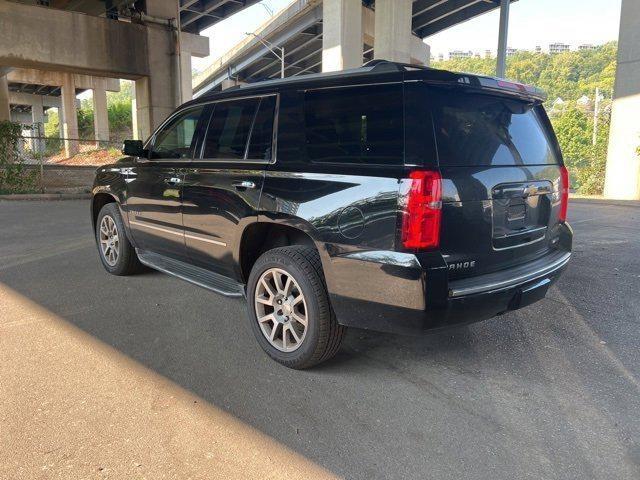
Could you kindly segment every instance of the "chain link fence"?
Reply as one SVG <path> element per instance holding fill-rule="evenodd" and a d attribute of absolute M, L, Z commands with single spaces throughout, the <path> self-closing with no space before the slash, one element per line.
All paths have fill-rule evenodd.
<path fill-rule="evenodd" d="M 122 157 L 121 150 L 121 142 L 88 139 L 45 136 L 43 124 L 21 124 L 21 133 L 18 142 L 15 162 L 21 163 L 27 172 L 35 176 L 35 190 L 46 193 L 78 193 L 90 191 L 96 167 L 111 163 Z"/>

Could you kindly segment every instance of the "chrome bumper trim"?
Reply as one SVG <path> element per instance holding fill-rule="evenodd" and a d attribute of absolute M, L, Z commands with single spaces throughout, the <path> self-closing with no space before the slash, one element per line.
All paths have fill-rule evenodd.
<path fill-rule="evenodd" d="M 518 273 L 527 267 L 527 265 L 514 268 L 515 276 L 501 280 L 500 277 L 504 277 L 509 271 L 498 272 L 473 278 L 464 279 L 453 282 L 454 286 L 449 292 L 449 297 L 452 298 L 481 293 L 485 293 L 507 289 L 545 276 L 551 274 L 565 266 L 568 262 L 571 256 L 571 252 L 565 252 L 552 260 L 551 262 L 527 272 Z M 541 259 L 533 263 L 539 262 L 544 259 Z"/>

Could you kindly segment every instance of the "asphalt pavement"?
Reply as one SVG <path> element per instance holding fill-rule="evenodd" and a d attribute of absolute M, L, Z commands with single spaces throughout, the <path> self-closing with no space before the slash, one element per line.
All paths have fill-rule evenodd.
<path fill-rule="evenodd" d="M 0 479 L 67 478 L 265 478 L 434 479 L 640 479 L 640 208 L 631 204 L 581 201 L 570 204 L 570 221 L 575 231 L 574 256 L 563 276 L 544 300 L 528 308 L 484 322 L 431 335 L 412 338 L 350 329 L 343 348 L 332 361 L 309 371 L 291 371 L 273 362 L 260 350 L 248 327 L 244 301 L 224 298 L 156 271 L 130 277 L 109 276 L 101 267 L 91 233 L 88 201 L 0 202 Z"/>

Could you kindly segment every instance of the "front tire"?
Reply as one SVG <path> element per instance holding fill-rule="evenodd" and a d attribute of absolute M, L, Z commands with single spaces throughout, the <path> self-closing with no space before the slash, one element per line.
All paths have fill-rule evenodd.
<path fill-rule="evenodd" d="M 139 260 L 133 246 L 130 242 L 127 236 L 119 209 L 116 203 L 107 203 L 100 211 L 97 218 L 95 229 L 96 240 L 98 248 L 100 259 L 105 269 L 111 274 L 121 276 L 130 275 L 138 272 L 142 269 L 142 265 Z"/>
<path fill-rule="evenodd" d="M 333 357 L 339 349 L 347 329 L 338 324 L 330 304 L 319 255 L 315 249 L 303 246 L 291 246 L 273 249 L 260 256 L 253 267 L 247 285 L 247 299 L 251 326 L 258 343 L 271 358 L 290 368 L 299 369 L 309 368 Z"/>

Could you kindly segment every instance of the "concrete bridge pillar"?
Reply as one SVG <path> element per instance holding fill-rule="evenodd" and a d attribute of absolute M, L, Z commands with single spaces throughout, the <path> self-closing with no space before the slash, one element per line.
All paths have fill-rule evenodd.
<path fill-rule="evenodd" d="M 640 3 L 636 0 L 622 0 L 620 31 L 619 36 L 617 66 L 610 131 L 604 193 L 607 198 L 635 200 L 640 200 L 640 119 Z"/>
<path fill-rule="evenodd" d="M 192 74 L 192 66 L 191 53 L 186 51 L 182 50 L 180 56 L 181 67 L 180 65 L 181 101 L 183 103 L 188 101 L 193 98 Z"/>
<path fill-rule="evenodd" d="M 136 93 L 135 82 L 131 91 L 132 100 L 131 104 L 132 114 L 132 138 L 136 140 L 140 139 L 138 126 L 137 109 L 137 104 Z"/>
<path fill-rule="evenodd" d="M 31 121 L 34 128 L 32 129 L 31 134 L 32 137 L 37 137 L 44 136 L 44 108 L 42 96 L 33 96 L 35 97 L 31 104 Z M 33 152 L 39 153 L 44 151 L 44 140 L 40 138 L 32 138 L 30 141 L 30 145 Z"/>
<path fill-rule="evenodd" d="M 193 98 L 192 57 L 204 58 L 208 56 L 210 52 L 209 45 L 209 41 L 207 37 L 181 32 L 180 37 L 180 79 L 181 103 L 187 102 Z"/>
<path fill-rule="evenodd" d="M 93 80 L 93 98 L 94 128 L 96 144 L 99 147 L 107 146 L 103 143 L 109 141 L 109 127 L 107 101 L 105 84 L 106 82 L 104 78 L 94 77 Z"/>
<path fill-rule="evenodd" d="M 323 72 L 338 71 L 362 66 L 363 52 L 362 7 L 362 0 L 323 0 L 323 35 L 322 68 Z"/>
<path fill-rule="evenodd" d="M 375 9 L 375 31 L 374 54 L 374 59 L 383 59 L 396 62 L 410 63 L 411 59 L 412 41 L 411 25 L 412 19 L 412 0 L 376 0 Z"/>
<path fill-rule="evenodd" d="M 76 103 L 75 83 L 73 74 L 65 73 L 62 76 L 61 94 L 62 114 L 62 131 L 64 140 L 65 156 L 69 157 L 78 153 L 78 129 Z"/>
<path fill-rule="evenodd" d="M 5 74 L 5 76 L 0 76 L 0 121 L 7 121 L 11 120 L 10 113 L 9 94 L 7 78 Z"/>

